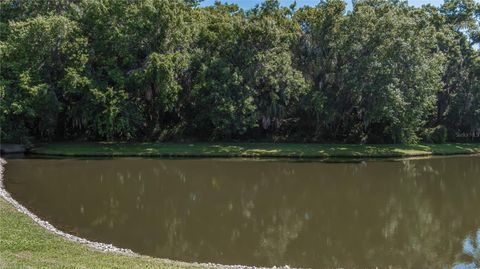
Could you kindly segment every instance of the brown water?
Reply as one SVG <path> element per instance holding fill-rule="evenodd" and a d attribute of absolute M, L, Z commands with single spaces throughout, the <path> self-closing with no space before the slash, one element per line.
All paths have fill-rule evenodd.
<path fill-rule="evenodd" d="M 23 204 L 62 230 L 93 240 L 112 244 L 147 255 L 189 261 L 265 266 L 284 265 L 318 268 L 389 268 L 480 268 L 480 156 L 396 161 L 381 161 L 358 163 L 328 163 L 283 161 L 221 160 L 170 160 L 130 158 L 101 160 L 87 160 L 11 159 L 6 166 L 6 188 Z"/>

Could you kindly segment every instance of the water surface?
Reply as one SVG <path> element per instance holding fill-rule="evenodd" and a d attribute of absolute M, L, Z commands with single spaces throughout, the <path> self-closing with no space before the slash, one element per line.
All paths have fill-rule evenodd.
<path fill-rule="evenodd" d="M 92 240 L 108 243 L 140 253 L 153 256 L 188 261 L 265 266 L 282 265 L 317 268 L 376 268 L 480 268 L 480 156 L 393 161 L 381 161 L 357 163 L 325 163 L 313 162 L 200 159 L 189 160 L 128 158 L 95 160 L 54 159 L 10 159 L 5 168 L 6 187 L 18 201 L 62 230 Z"/>

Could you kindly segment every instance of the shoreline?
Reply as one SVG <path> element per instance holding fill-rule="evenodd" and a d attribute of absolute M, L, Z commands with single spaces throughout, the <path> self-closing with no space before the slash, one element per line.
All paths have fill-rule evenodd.
<path fill-rule="evenodd" d="M 4 167 L 7 162 L 2 158 L 0 158 L 0 197 L 8 203 L 19 212 L 27 216 L 31 219 L 38 225 L 48 231 L 56 235 L 60 236 L 69 240 L 73 242 L 85 245 L 93 249 L 104 252 L 111 252 L 120 253 L 128 255 L 136 255 L 134 252 L 128 249 L 119 248 L 112 245 L 98 242 L 94 242 L 83 238 L 78 237 L 74 235 L 63 232 L 52 225 L 47 221 L 43 220 L 20 203 L 12 197 L 10 193 L 6 189 L 3 183 L 4 180 L 3 175 L 4 171 Z"/>
<path fill-rule="evenodd" d="M 62 231 L 58 229 L 32 212 L 12 197 L 3 184 L 4 178 L 5 164 L 8 162 L 0 156 L 0 210 L 0 223 L 3 223 L 6 215 L 14 219 L 27 217 L 28 223 L 25 225 L 28 230 L 39 229 L 47 233 L 47 240 L 56 241 L 59 239 L 66 241 L 60 243 L 70 243 L 67 248 L 60 251 L 75 252 L 80 251 L 76 248 L 86 248 L 81 250 L 91 252 L 83 255 L 102 255 L 104 259 L 113 259 L 121 264 L 111 266 L 109 262 L 107 266 L 93 262 L 94 267 L 111 268 L 131 268 L 133 267 L 121 259 L 129 259 L 135 268 L 184 268 L 188 269 L 195 268 L 242 269 L 268 269 L 268 267 L 262 267 L 238 265 L 225 265 L 213 263 L 187 262 L 173 260 L 166 258 L 159 258 L 147 256 L 136 253 L 130 249 L 120 248 L 113 245 L 104 243 L 91 241 Z M 3 257 L 2 248 L 0 248 L 0 269 L 4 265 L 3 262 L 9 262 Z M 3 231 L 9 230 L 13 233 L 18 232 L 18 227 L 2 227 Z M 62 258 L 60 258 L 54 253 L 56 260 L 51 261 L 55 266 L 57 261 L 63 263 Z M 278 266 L 269 268 L 286 269 L 290 269 L 289 266 Z M 0 232 L 0 242 L 5 241 L 8 243 L 8 239 L 2 238 L 4 234 Z M 32 238 L 21 238 L 28 241 L 33 239 Z M 16 266 L 25 265 L 19 262 Z M 79 265 L 75 259 L 74 265 Z M 26 253 L 20 253 L 17 255 L 23 255 Z M 17 240 L 19 235 L 16 235 Z"/>
<path fill-rule="evenodd" d="M 409 145 L 398 144 L 380 145 L 334 144 L 311 144 L 249 143 L 131 143 L 57 143 L 45 144 L 32 148 L 29 153 L 42 156 L 77 157 L 172 157 L 195 158 L 287 158 L 310 159 L 343 158 L 392 158 L 413 157 L 459 155 L 480 154 L 480 143 L 421 144 Z"/>

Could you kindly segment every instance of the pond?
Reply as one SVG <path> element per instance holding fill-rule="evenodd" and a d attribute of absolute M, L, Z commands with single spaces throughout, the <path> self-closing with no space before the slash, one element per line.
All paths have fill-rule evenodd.
<path fill-rule="evenodd" d="M 480 156 L 452 157 L 394 161 L 373 161 L 353 163 L 330 163 L 282 160 L 196 159 L 154 159 L 132 158 L 104 159 L 10 159 L 5 167 L 6 189 L 22 204 L 63 231 L 95 241 L 107 243 L 151 256 L 187 261 L 263 266 L 286 265 L 294 267 L 329 268 L 389 268 L 475 268 L 480 266 Z"/>

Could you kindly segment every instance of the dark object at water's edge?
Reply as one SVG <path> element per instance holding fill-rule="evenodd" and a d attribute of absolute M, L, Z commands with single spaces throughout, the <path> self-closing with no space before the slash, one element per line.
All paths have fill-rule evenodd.
<path fill-rule="evenodd" d="M 2 155 L 5 154 L 11 154 L 26 153 L 27 151 L 27 150 L 26 146 L 19 144 L 0 144 L 0 152 Z"/>

